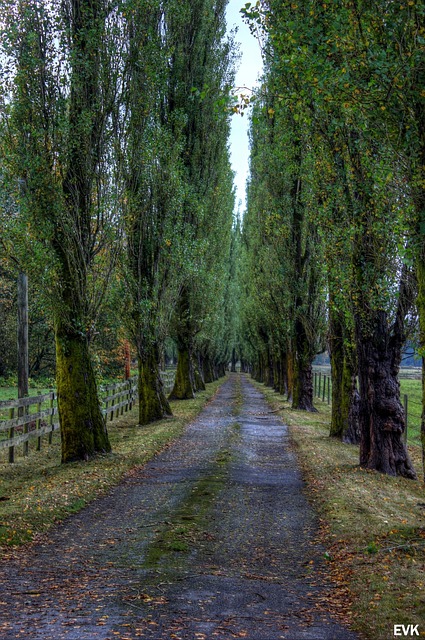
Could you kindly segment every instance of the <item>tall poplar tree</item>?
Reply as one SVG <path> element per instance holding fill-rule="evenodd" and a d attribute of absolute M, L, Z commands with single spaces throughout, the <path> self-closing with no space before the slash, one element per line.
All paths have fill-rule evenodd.
<path fill-rule="evenodd" d="M 180 266 L 184 275 L 174 321 L 173 335 L 178 349 L 178 360 L 175 384 L 170 397 L 181 399 L 193 397 L 195 384 L 194 357 L 194 339 L 199 330 L 203 312 L 199 302 L 204 286 L 209 287 L 205 276 L 207 265 L 206 257 L 212 234 L 221 234 L 223 211 L 218 212 L 214 207 L 223 203 L 217 200 L 217 190 L 228 184 L 229 164 L 227 146 L 229 123 L 228 99 L 232 84 L 232 57 L 231 44 L 225 40 L 225 11 L 227 0 L 196 0 L 183 4 L 173 17 L 172 29 L 176 36 L 171 62 L 172 68 L 169 90 L 169 102 L 172 112 L 180 115 L 184 122 L 183 143 L 181 154 L 186 190 L 183 206 L 183 219 L 186 250 L 184 261 Z M 230 208 L 224 214 L 231 218 L 232 212 Z"/>
<path fill-rule="evenodd" d="M 122 292 L 124 299 L 123 320 L 137 349 L 139 368 L 138 386 L 139 398 L 139 423 L 144 424 L 172 413 L 165 395 L 159 372 L 161 344 L 168 329 L 167 317 L 171 314 L 178 293 L 179 279 L 176 263 L 181 255 L 183 234 L 181 226 L 181 213 L 184 191 L 181 174 L 181 115 L 174 113 L 169 101 L 169 84 L 173 69 L 172 47 L 176 36 L 173 31 L 175 12 L 181 10 L 174 1 L 127 0 L 124 13 L 126 42 L 122 102 L 119 106 L 118 118 L 121 128 L 120 165 L 123 217 L 125 229 L 125 257 L 123 263 L 123 283 Z"/>
<path fill-rule="evenodd" d="M 247 235 L 256 239 L 252 248 L 253 271 L 258 273 L 260 296 L 269 319 L 258 328 L 263 347 L 258 375 L 268 384 L 287 391 L 294 408 L 313 411 L 312 361 L 324 342 L 324 282 L 322 265 L 322 243 L 314 220 L 315 210 L 310 198 L 309 171 L 311 140 L 308 128 L 299 122 L 298 111 L 294 112 L 283 102 L 276 99 L 285 84 L 285 77 L 269 64 L 263 80 L 262 97 L 257 100 L 252 116 L 251 178 L 248 193 L 248 215 L 246 223 L 252 227 Z"/>
<path fill-rule="evenodd" d="M 97 387 L 89 350 L 89 344 L 111 267 L 111 247 L 116 239 L 114 197 L 111 176 L 110 124 L 116 87 L 117 53 L 115 38 L 117 15 L 112 4 L 103 0 L 66 0 L 58 6 L 32 0 L 2 4 L 4 22 L 2 72 L 4 95 L 2 106 L 2 151 L 5 170 L 11 191 L 21 183 L 15 198 L 19 205 L 19 219 L 30 241 L 33 263 L 40 272 L 49 273 L 48 285 L 55 330 L 58 403 L 62 437 L 62 462 L 85 459 L 99 452 L 110 451 L 110 445 L 97 394 Z"/>

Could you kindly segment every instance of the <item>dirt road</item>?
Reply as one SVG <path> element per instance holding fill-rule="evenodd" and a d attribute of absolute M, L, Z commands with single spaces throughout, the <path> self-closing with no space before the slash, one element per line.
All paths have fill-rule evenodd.
<path fill-rule="evenodd" d="M 27 638 L 34 640 L 132 640 L 136 638 L 191 640 L 245 638 L 249 640 L 353 640 L 357 637 L 328 616 L 323 606 L 325 588 L 322 582 L 323 550 L 314 542 L 317 523 L 303 493 L 303 485 L 293 452 L 289 446 L 287 429 L 276 415 L 270 413 L 261 393 L 243 376 L 231 375 L 199 417 L 187 429 L 184 436 L 142 468 L 129 475 L 124 483 L 54 530 L 44 542 L 19 552 L 16 559 L 1 565 L 0 639 Z"/>

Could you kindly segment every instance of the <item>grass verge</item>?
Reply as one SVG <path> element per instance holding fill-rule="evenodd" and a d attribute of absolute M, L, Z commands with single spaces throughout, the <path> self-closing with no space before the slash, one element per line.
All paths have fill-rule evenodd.
<path fill-rule="evenodd" d="M 27 458 L 19 458 L 15 464 L 0 463 L 0 557 L 6 555 L 12 546 L 20 545 L 33 540 L 69 515 L 77 512 L 94 499 L 104 494 L 121 480 L 128 471 L 145 463 L 181 435 L 186 424 L 195 418 L 225 380 L 221 380 L 207 385 L 206 391 L 199 392 L 194 400 L 171 402 L 173 418 L 164 419 L 143 427 L 138 426 L 137 408 L 107 426 L 113 453 L 85 462 L 61 465 L 60 440 L 57 434 L 50 446 L 46 444 L 41 452 L 31 451 Z"/>
<path fill-rule="evenodd" d="M 288 425 L 306 481 L 308 493 L 319 515 L 321 523 L 320 538 L 326 549 L 325 557 L 328 561 L 329 575 L 332 583 L 326 608 L 347 622 L 364 637 L 371 640 L 388 640 L 394 637 L 394 624 L 417 625 L 421 637 L 425 637 L 425 506 L 424 483 L 386 476 L 359 468 L 359 447 L 344 444 L 329 437 L 330 409 L 325 403 L 317 402 L 319 413 L 315 414 L 292 410 L 283 397 L 263 385 L 257 385 L 264 393 L 273 410 L 280 408 L 279 414 Z M 422 474 L 420 448 L 413 446 L 408 448 L 418 474 Z"/>

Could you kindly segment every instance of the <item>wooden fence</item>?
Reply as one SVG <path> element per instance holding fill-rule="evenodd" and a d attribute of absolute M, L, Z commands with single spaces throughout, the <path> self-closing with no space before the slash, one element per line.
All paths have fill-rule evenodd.
<path fill-rule="evenodd" d="M 5 401 L 0 401 L 0 451 L 7 448 L 9 449 L 8 463 L 14 463 L 16 452 L 16 447 L 23 444 L 23 456 L 28 455 L 30 440 L 37 439 L 37 450 L 41 450 L 42 436 L 47 435 L 49 444 L 51 444 L 54 431 L 60 431 L 57 403 L 57 395 L 54 390 L 48 393 L 36 396 Z M 138 396 L 137 375 L 124 382 L 110 384 L 100 387 L 100 398 L 103 414 L 107 420 L 112 421 L 133 408 Z M 174 383 L 175 370 L 168 370 L 160 373 L 165 393 L 169 393 Z"/>
<path fill-rule="evenodd" d="M 49 443 L 51 443 L 53 431 L 60 429 L 57 416 L 58 410 L 56 404 L 57 394 L 53 391 L 42 395 L 0 402 L 0 411 L 9 411 L 9 418 L 0 421 L 0 450 L 9 447 L 9 462 L 13 464 L 15 457 L 15 447 L 23 443 L 23 454 L 28 455 L 29 440 L 37 437 L 37 450 L 41 450 L 41 436 L 49 434 Z M 3 435 L 6 431 L 8 435 L 4 440 Z"/>

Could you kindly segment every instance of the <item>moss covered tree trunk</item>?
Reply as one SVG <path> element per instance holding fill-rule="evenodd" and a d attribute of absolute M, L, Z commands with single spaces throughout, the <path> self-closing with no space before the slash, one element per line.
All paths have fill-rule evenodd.
<path fill-rule="evenodd" d="M 292 402 L 294 385 L 294 355 L 292 345 L 289 345 L 288 347 L 286 364 L 287 362 L 287 373 L 286 377 L 287 381 L 287 398 L 288 402 Z"/>
<path fill-rule="evenodd" d="M 234 346 L 232 350 L 231 363 L 231 372 L 235 373 L 236 371 L 236 362 L 237 364 L 236 350 Z"/>
<path fill-rule="evenodd" d="M 57 320 L 55 333 L 56 347 L 56 379 L 58 398 L 58 406 L 61 428 L 62 462 L 66 463 L 78 460 L 88 459 L 98 453 L 105 453 L 111 450 L 108 437 L 105 420 L 102 414 L 97 391 L 97 386 L 89 352 L 88 342 L 85 336 L 69 329 Z"/>
<path fill-rule="evenodd" d="M 207 353 L 202 357 L 201 362 L 203 377 L 205 383 L 210 383 L 215 380 L 213 368 L 212 364 L 211 359 L 208 353 Z"/>
<path fill-rule="evenodd" d="M 332 404 L 330 436 L 342 439 L 347 443 L 358 444 L 360 440 L 360 434 L 358 420 L 358 394 L 356 384 L 356 364 L 355 349 L 350 344 L 341 314 L 333 305 L 331 298 L 329 317 L 329 344 L 331 365 L 332 387 Z"/>
<path fill-rule="evenodd" d="M 409 312 L 413 301 L 414 289 L 409 268 L 403 264 L 400 281 L 397 308 L 394 322 L 390 324 L 386 310 L 364 313 L 360 304 L 354 315 L 355 322 L 360 394 L 359 407 L 359 421 L 361 434 L 360 443 L 360 465 L 394 476 L 399 475 L 415 480 L 416 474 L 408 454 L 404 439 L 405 423 L 404 410 L 400 400 L 400 387 L 398 379 L 402 351 L 405 341 L 405 319 Z"/>
<path fill-rule="evenodd" d="M 354 308 L 355 335 L 358 366 L 359 386 L 360 465 L 393 476 L 399 475 L 415 480 L 416 475 L 404 441 L 405 421 L 404 410 L 400 400 L 400 388 L 398 377 L 402 350 L 405 340 L 404 320 L 410 311 L 413 298 L 413 288 L 409 280 L 409 270 L 404 264 L 401 275 L 395 321 L 391 324 L 386 310 L 371 308 L 369 294 L 369 281 L 364 278 L 370 275 L 366 268 L 371 266 L 366 259 L 372 254 L 366 252 L 370 245 L 370 236 L 361 234 L 358 238 L 353 262 L 356 279 L 356 304 Z"/>
<path fill-rule="evenodd" d="M 205 382 L 203 377 L 201 364 L 200 360 L 199 355 L 194 355 L 192 359 L 193 383 L 194 381 L 194 391 L 201 391 L 206 389 Z"/>
<path fill-rule="evenodd" d="M 176 374 L 174 386 L 170 394 L 169 399 L 174 400 L 194 399 L 194 392 L 192 378 L 192 366 L 190 352 L 188 347 L 181 346 L 178 350 L 178 356 Z"/>
<path fill-rule="evenodd" d="M 97 183 L 102 172 L 104 153 L 106 121 L 112 107 L 104 105 L 104 82 L 101 55 L 104 50 L 106 6 L 103 0 L 74 0 L 66 20 L 70 19 L 70 88 L 68 110 L 68 161 L 62 184 L 66 223 L 56 226 L 53 243 L 60 262 L 61 278 L 61 317 L 56 324 L 56 347 L 58 402 L 62 439 L 62 462 L 88 458 L 96 453 L 110 450 L 105 421 L 101 413 L 86 331 L 91 319 L 86 311 L 90 272 L 96 257 L 96 234 L 101 227 L 100 216 L 95 204 L 98 198 Z"/>
<path fill-rule="evenodd" d="M 194 383 L 192 359 L 192 327 L 189 293 L 187 286 L 182 288 L 177 306 L 176 319 L 177 330 L 176 341 L 178 353 L 176 375 L 173 389 L 170 394 L 169 398 L 175 400 L 191 399 L 194 398 Z"/>
<path fill-rule="evenodd" d="M 357 324 L 357 348 L 359 367 L 360 398 L 359 417 L 361 431 L 360 450 L 360 464 L 364 467 L 394 476 L 399 475 L 414 479 L 416 475 L 408 454 L 403 435 L 405 428 L 405 420 L 403 407 L 400 401 L 400 391 L 398 379 L 399 361 L 398 347 L 389 334 L 386 313 L 380 310 L 374 318 L 373 331 L 365 335 Z"/>
<path fill-rule="evenodd" d="M 168 401 L 164 394 L 163 385 L 160 375 L 157 350 L 153 347 L 150 351 L 146 352 L 139 356 L 138 363 L 139 376 L 138 381 L 139 405 L 139 424 L 144 425 L 163 418 L 172 415 L 171 409 Z"/>
<path fill-rule="evenodd" d="M 287 354 L 285 350 L 281 349 L 280 354 L 278 365 L 279 369 L 279 386 L 278 390 L 281 395 L 287 395 L 288 391 L 288 375 Z"/>
<path fill-rule="evenodd" d="M 312 412 L 316 411 L 313 405 L 313 383 L 312 366 L 313 356 L 311 352 L 311 345 L 302 322 L 297 320 L 295 323 L 295 350 L 293 366 L 293 384 L 292 407 L 294 409 L 304 410 Z"/>

